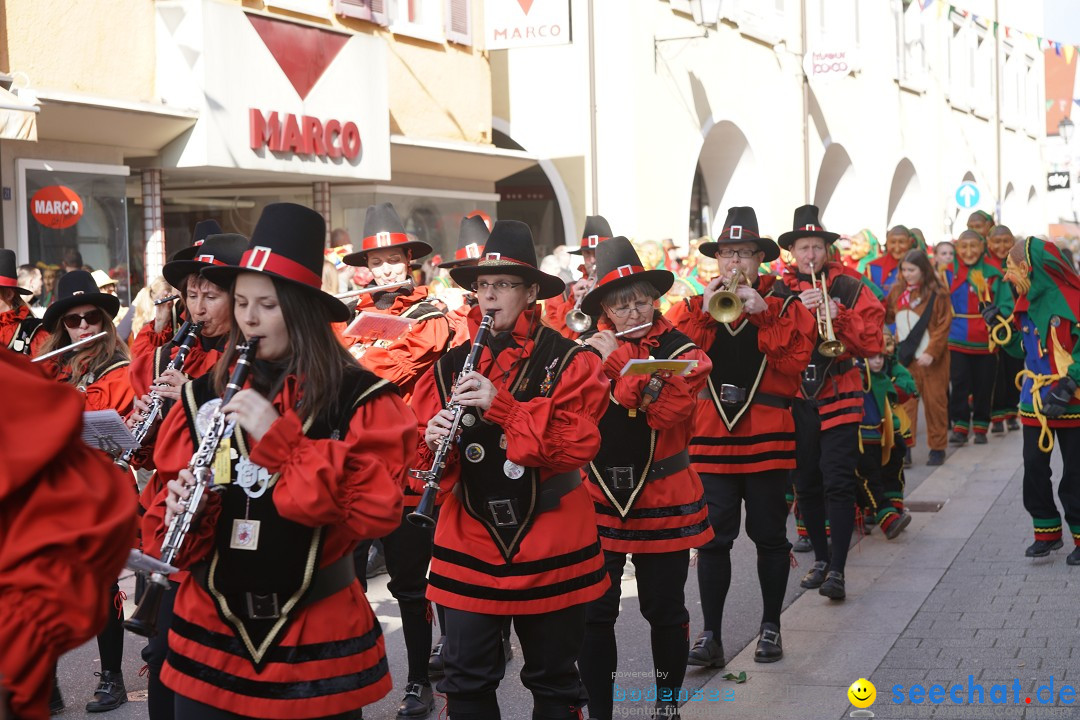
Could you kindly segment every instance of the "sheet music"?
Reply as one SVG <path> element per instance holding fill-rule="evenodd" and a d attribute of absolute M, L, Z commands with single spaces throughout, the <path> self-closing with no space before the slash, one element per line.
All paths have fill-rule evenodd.
<path fill-rule="evenodd" d="M 115 409 L 96 411 L 84 411 L 83 416 L 82 440 L 88 445 L 101 450 L 109 454 L 116 456 L 127 450 L 137 450 L 139 445 Z"/>
<path fill-rule="evenodd" d="M 668 359 L 631 359 L 623 366 L 620 375 L 650 375 L 661 370 L 668 370 L 674 375 L 686 376 L 698 365 L 698 360 Z"/>
<path fill-rule="evenodd" d="M 362 338 L 368 342 L 375 342 L 381 340 L 391 341 L 397 339 L 406 333 L 415 323 L 414 319 L 367 311 L 362 311 L 343 332 L 344 336 Z"/>

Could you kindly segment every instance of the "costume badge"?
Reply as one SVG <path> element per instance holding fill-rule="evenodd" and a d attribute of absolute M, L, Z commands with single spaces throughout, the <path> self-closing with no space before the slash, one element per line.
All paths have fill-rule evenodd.
<path fill-rule="evenodd" d="M 475 414 L 467 413 L 463 413 L 461 420 L 461 424 L 467 427 L 471 427 L 475 424 L 476 420 Z"/>
<path fill-rule="evenodd" d="M 196 413 L 195 424 L 196 431 L 200 438 L 205 435 L 209 428 L 212 419 L 222 403 L 221 398 L 214 398 L 201 405 Z"/>
<path fill-rule="evenodd" d="M 539 395 L 546 396 L 549 394 L 553 384 L 555 369 L 560 358 L 556 358 L 547 366 L 544 380 L 541 383 L 539 387 Z"/>
<path fill-rule="evenodd" d="M 246 494 L 252 498 L 261 497 L 266 491 L 270 484 L 271 474 L 267 469 L 252 462 L 246 457 L 241 457 L 236 466 L 236 484 L 243 488 Z"/>
<path fill-rule="evenodd" d="M 512 479 L 519 479 L 524 475 L 525 469 L 524 467 L 512 461 L 508 460 L 504 463 L 503 470 L 505 475 Z"/>
<path fill-rule="evenodd" d="M 481 462 L 484 458 L 486 453 L 483 447 L 477 443 L 470 443 L 465 449 L 465 458 L 471 462 L 476 463 Z"/>
<path fill-rule="evenodd" d="M 257 550 L 258 546 L 259 532 L 260 521 L 236 518 L 233 522 L 230 544 L 230 549 L 247 550 Z"/>
<path fill-rule="evenodd" d="M 1050 325 L 1054 327 L 1059 327 L 1061 323 L 1061 319 L 1060 316 L 1053 315 L 1050 320 Z"/>
<path fill-rule="evenodd" d="M 507 447 L 507 438 L 505 433 L 500 435 L 499 444 L 499 448 L 504 451 Z"/>
<path fill-rule="evenodd" d="M 26 345 L 26 344 L 22 338 L 17 338 L 11 346 L 12 350 L 17 353 L 22 353 Z"/>

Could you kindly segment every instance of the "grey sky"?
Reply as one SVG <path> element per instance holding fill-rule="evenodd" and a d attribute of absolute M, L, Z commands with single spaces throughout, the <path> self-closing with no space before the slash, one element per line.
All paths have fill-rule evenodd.
<path fill-rule="evenodd" d="M 1044 0 L 1044 8 L 1045 36 L 1055 41 L 1069 44 L 1080 45 L 1080 0 Z"/>

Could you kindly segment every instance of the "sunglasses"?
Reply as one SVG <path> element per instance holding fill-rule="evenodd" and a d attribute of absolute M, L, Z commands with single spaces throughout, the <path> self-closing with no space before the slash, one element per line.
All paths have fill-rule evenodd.
<path fill-rule="evenodd" d="M 88 326 L 97 325 L 101 324 L 103 319 L 103 315 L 101 310 L 96 309 L 83 314 L 71 314 L 63 317 L 63 322 L 66 327 L 70 329 L 77 329 L 84 319 Z"/>

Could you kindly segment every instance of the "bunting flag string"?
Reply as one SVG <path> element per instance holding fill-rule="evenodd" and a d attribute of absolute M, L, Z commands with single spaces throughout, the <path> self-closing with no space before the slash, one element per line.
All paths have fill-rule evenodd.
<path fill-rule="evenodd" d="M 994 36 L 998 36 L 999 30 L 1003 30 L 1005 37 L 1010 39 L 1017 35 L 1021 35 L 1028 41 L 1034 43 L 1039 50 L 1053 50 L 1058 57 L 1064 57 L 1065 63 L 1071 65 L 1080 48 L 1077 44 L 1064 43 L 1002 24 L 995 20 L 990 23 L 991 30 Z M 918 0 L 920 10 L 925 11 L 932 5 L 936 6 L 938 19 L 947 10 L 950 16 L 954 14 L 977 23 L 980 21 L 980 16 L 958 7 L 947 0 Z M 1080 98 L 1074 101 L 1080 106 Z"/>

